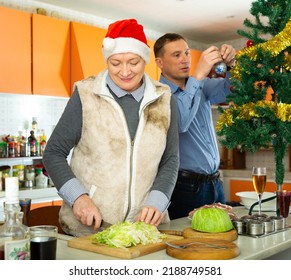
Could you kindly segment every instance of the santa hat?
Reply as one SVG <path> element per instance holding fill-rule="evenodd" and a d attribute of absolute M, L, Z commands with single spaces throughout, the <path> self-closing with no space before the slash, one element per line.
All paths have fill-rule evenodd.
<path fill-rule="evenodd" d="M 124 20 L 118 21 L 109 25 L 108 31 L 103 41 L 103 54 L 106 61 L 111 56 L 115 54 L 124 53 L 132 53 L 136 54 L 140 56 L 147 62 L 149 61 L 150 53 L 150 48 L 147 44 L 147 40 L 145 34 L 143 30 L 143 26 L 137 23 L 136 19 L 128 19 Z"/>

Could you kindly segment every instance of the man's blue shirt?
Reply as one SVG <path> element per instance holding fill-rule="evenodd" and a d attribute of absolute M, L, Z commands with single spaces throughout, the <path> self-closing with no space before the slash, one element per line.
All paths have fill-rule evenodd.
<path fill-rule="evenodd" d="M 161 74 L 160 82 L 168 85 L 176 100 L 178 108 L 179 139 L 180 151 L 180 170 L 189 170 L 197 173 L 212 174 L 218 170 L 220 163 L 220 157 L 216 139 L 216 135 L 212 119 L 211 105 L 224 102 L 226 95 L 230 93 L 230 82 L 228 78 L 230 74 L 227 72 L 227 79 L 221 78 L 206 78 L 200 81 L 192 77 L 187 78 L 185 90 L 182 89 L 168 80 Z"/>

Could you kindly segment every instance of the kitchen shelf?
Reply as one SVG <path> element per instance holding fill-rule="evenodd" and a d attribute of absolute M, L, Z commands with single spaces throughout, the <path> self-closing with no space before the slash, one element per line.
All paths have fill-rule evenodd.
<path fill-rule="evenodd" d="M 4 161 L 13 161 L 18 160 L 33 159 L 31 160 L 38 159 L 42 159 L 42 156 L 35 156 L 33 157 L 14 157 L 0 158 L 0 162 L 2 159 L 2 161 L 6 160 Z"/>

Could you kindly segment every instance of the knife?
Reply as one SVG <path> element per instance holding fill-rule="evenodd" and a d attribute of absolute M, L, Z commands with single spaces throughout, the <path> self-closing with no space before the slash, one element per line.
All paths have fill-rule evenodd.
<path fill-rule="evenodd" d="M 107 228 L 111 226 L 112 226 L 112 224 L 107 222 L 103 220 L 102 220 L 100 228 L 106 229 Z"/>

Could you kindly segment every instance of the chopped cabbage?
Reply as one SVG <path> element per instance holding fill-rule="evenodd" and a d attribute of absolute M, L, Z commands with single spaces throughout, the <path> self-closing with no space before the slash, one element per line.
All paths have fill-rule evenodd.
<path fill-rule="evenodd" d="M 111 226 L 103 231 L 96 233 L 92 238 L 92 243 L 97 243 L 106 244 L 111 247 L 125 248 L 140 244 L 144 245 L 149 244 L 162 242 L 166 235 L 159 232 L 155 226 L 141 222 L 120 222 Z"/>
<path fill-rule="evenodd" d="M 225 232 L 230 230 L 233 229 L 233 225 L 231 220 L 227 212 L 223 209 L 211 207 L 209 208 L 203 208 L 203 207 L 194 212 L 194 213 L 192 217 L 192 228 L 195 230 L 203 232 L 214 233 Z"/>

